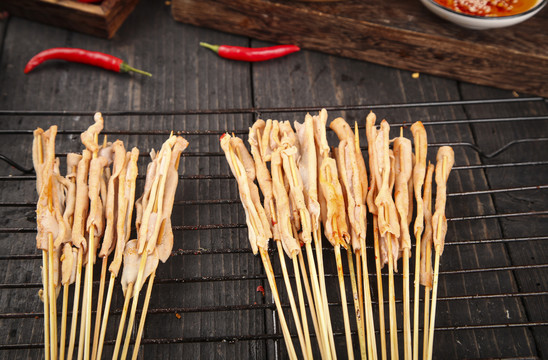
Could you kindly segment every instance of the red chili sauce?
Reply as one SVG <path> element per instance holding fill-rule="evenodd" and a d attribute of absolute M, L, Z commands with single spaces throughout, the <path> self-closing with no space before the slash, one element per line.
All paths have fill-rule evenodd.
<path fill-rule="evenodd" d="M 471 15 L 480 16 L 491 16 L 496 17 L 514 15 L 524 12 L 532 8 L 537 2 L 537 0 L 433 0 L 441 5 L 456 11 Z"/>

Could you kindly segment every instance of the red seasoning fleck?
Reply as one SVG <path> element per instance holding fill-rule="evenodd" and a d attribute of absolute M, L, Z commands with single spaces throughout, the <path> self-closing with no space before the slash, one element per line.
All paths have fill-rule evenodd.
<path fill-rule="evenodd" d="M 263 286 L 259 285 L 256 290 L 257 292 L 261 292 L 263 296 L 265 295 L 265 291 Z"/>

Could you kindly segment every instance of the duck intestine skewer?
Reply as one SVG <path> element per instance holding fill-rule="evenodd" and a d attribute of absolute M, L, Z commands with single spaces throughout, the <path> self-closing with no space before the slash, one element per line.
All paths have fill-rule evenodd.
<path fill-rule="evenodd" d="M 389 292 L 389 297 L 391 349 L 391 357 L 395 359 L 399 358 L 397 338 L 397 328 L 395 302 L 394 277 L 393 273 L 396 268 L 397 255 L 399 251 L 399 245 L 397 239 L 400 234 L 400 228 L 397 219 L 397 213 L 390 189 L 390 175 L 391 171 L 389 145 L 389 132 L 390 128 L 386 120 L 382 120 L 375 142 L 376 164 L 375 173 L 378 191 L 375 203 L 378 210 L 378 223 L 381 240 L 386 242 L 388 250 Z"/>
<path fill-rule="evenodd" d="M 424 232 L 421 245 L 420 268 L 420 284 L 425 287 L 424 305 L 423 346 L 424 360 L 427 355 L 428 344 L 430 312 L 430 291 L 432 287 L 433 274 L 432 263 L 432 244 L 433 240 L 432 233 L 432 214 L 431 210 L 432 200 L 432 181 L 434 170 L 434 164 L 429 164 L 427 169 L 424 186 L 423 202 L 424 210 Z"/>
<path fill-rule="evenodd" d="M 432 222 L 433 240 L 435 251 L 434 273 L 433 278 L 432 305 L 430 315 L 429 328 L 428 351 L 427 360 L 432 360 L 434 330 L 439 272 L 439 263 L 444 247 L 445 236 L 447 231 L 447 220 L 445 216 L 446 194 L 446 186 L 449 175 L 454 163 L 454 153 L 451 147 L 447 146 L 442 146 L 438 151 L 436 159 L 436 166 L 435 177 L 437 188 L 435 206 L 435 212 L 432 217 Z"/>
<path fill-rule="evenodd" d="M 410 140 L 400 136 L 394 140 L 393 149 L 395 161 L 394 174 L 395 172 L 395 202 L 399 217 L 401 233 L 400 238 L 400 246 L 403 250 L 403 311 L 404 319 L 403 323 L 404 339 L 404 349 L 405 359 L 412 359 L 412 345 L 410 315 L 409 263 L 411 242 L 409 231 L 409 223 L 408 219 L 412 216 L 408 213 L 409 209 L 409 197 L 408 184 L 411 177 L 412 169 L 412 148 Z"/>
<path fill-rule="evenodd" d="M 413 360 L 418 360 L 419 340 L 419 296 L 421 264 L 423 245 L 421 240 L 424 227 L 424 216 L 425 210 L 422 195 L 422 189 L 425 179 L 427 151 L 427 135 L 422 122 L 418 121 L 411 126 L 411 132 L 413 133 L 415 152 L 415 164 L 413 168 L 413 176 L 412 176 L 414 192 L 417 205 L 416 210 L 417 213 L 413 229 L 416 241 L 415 260 L 414 298 L 413 349 Z M 412 214 L 411 210 L 408 214 Z"/>
<path fill-rule="evenodd" d="M 248 179 L 245 168 L 240 159 L 235 155 L 234 150 L 230 144 L 230 135 L 225 133 L 220 139 L 220 143 L 232 173 L 237 181 L 240 198 L 244 209 L 248 226 L 248 237 L 252 250 L 254 254 L 260 253 L 263 264 L 273 295 L 288 353 L 291 359 L 298 359 L 296 354 L 282 308 L 272 268 L 267 250 L 268 248 L 268 238 L 264 235 L 270 232 L 269 228 L 267 233 L 263 228 L 263 223 L 259 216 L 256 206 L 251 200 Z"/>
<path fill-rule="evenodd" d="M 320 219 L 321 211 L 320 204 L 318 200 L 317 158 L 314 137 L 314 121 L 313 117 L 307 114 L 303 123 L 294 122 L 297 137 L 301 151 L 301 155 L 298 161 L 298 167 L 303 184 L 306 203 L 308 211 L 310 215 L 312 236 L 317 250 L 321 253 Z M 318 274 L 310 241 L 305 243 L 305 247 L 308 258 L 309 267 L 315 306 L 312 309 L 312 301 L 308 301 L 311 303 L 311 311 L 315 311 L 318 323 L 316 331 L 323 358 L 330 359 L 333 351 L 329 338 L 329 330 L 332 326 L 325 313 L 325 309 L 328 305 L 321 293 L 320 283 L 318 280 Z M 302 253 L 298 255 L 302 257 Z"/>

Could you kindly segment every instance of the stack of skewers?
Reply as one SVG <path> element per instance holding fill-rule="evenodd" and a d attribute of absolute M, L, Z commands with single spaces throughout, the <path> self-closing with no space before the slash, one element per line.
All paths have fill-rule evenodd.
<path fill-rule="evenodd" d="M 306 115 L 303 123 L 295 122 L 293 129 L 289 121 L 257 120 L 249 130 L 250 155 L 242 139 L 226 133 L 219 139 L 232 173 L 237 180 L 240 197 L 245 212 L 250 244 L 254 254 L 260 254 L 275 303 L 289 357 L 313 359 L 315 349 L 323 359 L 336 359 L 337 355 L 350 359 L 355 358 L 341 250 L 346 249 L 360 354 L 361 359 L 388 359 L 385 318 L 388 322 L 390 358 L 399 359 L 394 272 L 398 271 L 398 259 L 402 258 L 403 321 L 404 359 L 419 359 L 419 289 L 422 284 L 425 288 L 423 342 L 424 360 L 432 358 L 439 267 L 447 226 L 445 215 L 446 185 L 454 160 L 453 150 L 445 145 L 438 150 L 435 171 L 436 190 L 435 211 L 432 215 L 432 180 L 435 166 L 427 163 L 427 138 L 423 123 L 417 122 L 411 126 L 415 151 L 410 140 L 403 137 L 403 127 L 399 136 L 391 140 L 389 135 L 390 127 L 385 119 L 377 129 L 375 113 L 370 113 L 365 121 L 369 166 L 369 179 L 356 123 L 354 132 L 343 118 L 334 119 L 329 125 L 339 139 L 338 147 L 330 148 L 326 136 L 327 113 L 324 109 L 316 115 Z M 344 355 L 336 353 L 324 275 L 321 226 L 324 234 L 333 247 L 336 262 L 347 350 Z M 297 354 L 284 313 L 268 251 L 270 238 L 275 241 L 300 350 Z M 373 224 L 373 243 L 377 285 L 379 339 L 375 335 L 375 323 L 366 250 L 367 209 Z M 410 261 L 413 235 L 416 241 L 413 304 L 413 322 L 411 316 Z M 384 297 L 381 269 L 388 264 L 388 317 L 385 317 Z M 293 264 L 297 302 L 295 298 L 284 252 Z M 316 341 L 313 343 L 306 310 L 305 293 Z M 413 224 L 414 198 L 416 203 L 416 216 Z M 432 270 L 432 254 L 436 257 Z M 380 354 L 376 345 L 380 339 Z"/>
<path fill-rule="evenodd" d="M 173 239 L 170 218 L 179 177 L 178 170 L 180 155 L 189 143 L 181 137 L 171 135 L 158 153 L 151 152 L 152 161 L 148 164 L 145 188 L 141 197 L 135 202 L 135 193 L 139 152 L 136 147 L 127 152 L 122 141 L 107 142 L 106 136 L 101 146 L 97 140 L 104 124 L 101 113 L 94 116 L 95 123 L 80 135 L 85 148 L 81 154 L 68 153 L 66 160 L 66 176 L 61 176 L 59 159 L 55 157 L 55 139 L 58 126 L 51 126 L 46 132 L 39 128 L 34 132 L 33 161 L 36 173 L 39 199 L 37 205 L 37 246 L 43 255 L 42 273 L 43 289 L 39 292 L 44 305 L 44 339 L 46 359 L 101 359 L 114 285 L 123 262 L 121 281 L 125 299 L 113 356 L 115 360 L 122 348 L 121 358 L 125 359 L 127 355 L 140 292 L 147 278 L 149 279 L 132 357 L 137 358 L 156 269 L 160 261 L 165 262 L 171 254 Z M 101 268 L 94 327 L 92 323 L 93 268 L 99 257 Z M 67 349 L 67 328 L 69 288 L 74 283 L 72 314 Z M 137 240 L 130 240 L 134 205 L 136 209 Z M 58 325 L 57 299 L 62 288 L 60 331 Z M 133 298 L 125 339 L 122 343 L 129 302 Z M 106 300 L 104 296 L 107 268 L 110 274 Z M 77 343 L 78 319 L 80 313 L 80 325 Z M 109 266 L 108 259 L 113 252 L 113 257 Z M 85 274 L 82 281 L 82 270 Z"/>

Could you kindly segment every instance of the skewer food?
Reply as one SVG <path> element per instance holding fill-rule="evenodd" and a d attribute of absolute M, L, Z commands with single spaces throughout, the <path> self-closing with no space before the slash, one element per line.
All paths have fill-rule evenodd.
<path fill-rule="evenodd" d="M 105 140 L 102 147 L 98 143 L 98 136 L 105 125 L 101 114 L 97 113 L 94 118 L 95 122 L 80 137 L 86 148 L 81 154 L 67 154 L 67 176 L 60 176 L 59 161 L 55 156 L 55 139 L 58 127 L 53 126 L 46 131 L 39 129 L 35 130 L 32 153 L 37 182 L 38 201 L 37 206 L 37 247 L 43 251 L 42 279 L 43 285 L 40 296 L 44 303 L 44 345 L 47 359 L 72 359 L 74 355 L 79 315 L 81 316 L 78 352 L 78 358 L 101 359 L 114 283 L 124 259 L 125 266 L 122 281 L 124 291 L 134 296 L 133 318 L 140 288 L 149 274 L 153 278 L 159 261 L 165 262 L 171 254 L 173 243 L 173 233 L 171 227 L 171 216 L 178 180 L 179 157 L 188 144 L 182 137 L 171 136 L 157 156 L 153 152 L 153 179 L 147 183 L 155 186 L 145 187 L 145 212 L 141 211 L 137 226 L 142 232 L 139 240 L 129 241 L 134 204 L 139 151 L 134 147 L 131 152 L 126 152 L 123 142 L 118 140 L 111 144 Z M 94 330 L 92 338 L 92 276 L 97 254 L 102 260 L 102 265 Z M 150 279 L 133 356 L 137 356 L 152 287 Z M 68 300 L 70 284 L 75 284 L 68 347 L 66 352 Z M 57 312 L 57 298 L 63 286 L 60 343 L 58 339 Z M 107 268 L 111 273 L 103 315 L 104 286 Z M 143 257 L 147 258 L 143 269 L 139 268 Z M 81 276 L 84 265 L 86 274 L 83 281 Z M 110 267 L 107 260 L 114 253 Z"/>
<path fill-rule="evenodd" d="M 281 305 L 267 251 L 269 237 L 273 238 L 278 248 L 282 273 L 303 358 L 312 358 L 309 334 L 301 286 L 304 282 L 320 356 L 323 360 L 337 358 L 325 283 L 320 222 L 326 239 L 333 245 L 339 282 L 346 346 L 345 358 L 354 358 L 354 344 L 359 343 L 361 359 L 378 359 L 366 247 L 367 209 L 373 216 L 373 243 L 378 293 L 381 358 L 388 359 L 386 347 L 383 286 L 381 270 L 388 263 L 388 289 L 390 344 L 390 357 L 399 358 L 394 272 L 398 271 L 397 260 L 403 257 L 403 354 L 405 359 L 418 358 L 419 283 L 425 285 L 425 295 L 430 287 L 436 289 L 436 270 L 432 276 L 430 244 L 433 236 L 438 260 L 443 248 L 443 238 L 446 231 L 444 185 L 454 160 L 449 148 L 442 148 L 436 177 L 438 192 L 434 217 L 430 215 L 432 169 L 426 174 L 427 133 L 420 121 L 410 128 L 414 136 L 415 150 L 413 154 L 411 141 L 403 137 L 403 128 L 397 138 L 390 140 L 388 122 L 384 120 L 375 128 L 376 116 L 371 112 L 366 119 L 366 130 L 369 171 L 369 178 L 360 145 L 357 123 L 355 133 L 344 119 L 338 117 L 329 124 L 339 139 L 338 147 L 331 149 L 327 140 L 327 112 L 323 110 L 316 115 L 306 115 L 303 123 L 295 122 L 295 132 L 288 121 L 257 120 L 249 130 L 250 154 L 240 138 L 224 134 L 219 141 L 236 180 L 245 213 L 250 244 L 254 254 L 260 253 L 272 291 L 290 358 L 295 358 L 296 354 Z M 356 342 L 352 337 L 342 259 L 339 252 L 342 245 L 347 251 L 357 333 Z M 414 320 L 411 326 L 411 296 L 409 272 L 413 235 L 417 241 L 415 267 Z M 283 252 L 293 260 L 300 308 L 297 308 Z M 435 293 L 430 311 L 428 298 L 425 305 L 425 332 L 431 332 L 435 310 Z M 414 197 L 417 201 L 417 217 L 411 230 Z M 425 357 L 431 342 L 431 335 L 424 334 Z M 308 257 L 309 273 L 304 262 L 304 251 Z M 263 196 L 261 201 L 255 181 L 256 179 Z M 316 257 L 311 246 L 316 246 Z"/>

